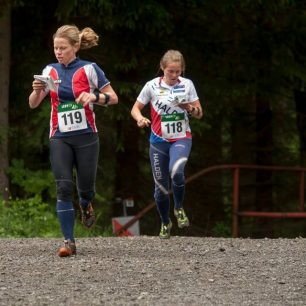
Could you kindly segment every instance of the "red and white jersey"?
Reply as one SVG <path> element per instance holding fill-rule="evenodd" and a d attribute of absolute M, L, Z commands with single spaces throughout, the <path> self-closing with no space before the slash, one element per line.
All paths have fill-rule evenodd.
<path fill-rule="evenodd" d="M 83 107 L 82 105 L 76 103 L 75 100 L 82 92 L 88 92 L 92 93 L 95 89 L 101 89 L 110 83 L 101 68 L 98 67 L 97 64 L 77 58 L 67 66 L 59 63 L 50 64 L 45 67 L 42 74 L 52 78 L 56 86 L 56 90 L 48 88 L 51 99 L 50 133 L 50 137 L 63 137 L 89 133 L 97 132 L 93 103 L 90 103 Z"/>
<path fill-rule="evenodd" d="M 158 77 L 147 82 L 141 91 L 137 99 L 141 103 L 145 105 L 150 103 L 151 111 L 151 130 L 150 141 L 151 143 L 160 142 L 172 142 L 184 138 L 191 138 L 191 131 L 187 112 L 176 105 L 180 103 L 189 103 L 194 102 L 199 99 L 193 82 L 189 79 L 183 77 L 179 77 L 178 82 L 172 86 L 167 85 L 163 80 L 163 77 Z"/>

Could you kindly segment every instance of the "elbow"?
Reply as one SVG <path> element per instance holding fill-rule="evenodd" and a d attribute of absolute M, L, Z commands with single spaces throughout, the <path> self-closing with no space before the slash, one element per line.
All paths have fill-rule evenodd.
<path fill-rule="evenodd" d="M 34 105 L 33 106 L 33 102 L 32 104 L 30 100 L 29 101 L 29 105 L 30 109 L 33 109 L 37 107 Z"/>

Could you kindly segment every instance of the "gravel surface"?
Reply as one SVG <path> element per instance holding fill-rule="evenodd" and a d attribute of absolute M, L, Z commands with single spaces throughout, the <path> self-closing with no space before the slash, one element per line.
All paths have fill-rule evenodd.
<path fill-rule="evenodd" d="M 62 243 L 60 239 L 29 238 L 25 239 L 0 239 L 0 305 L 63 305 L 67 306 L 88 305 L 254 305 L 306 305 L 306 238 L 286 239 L 246 239 L 186 237 L 175 236 L 168 240 L 161 240 L 157 237 L 139 236 L 137 237 L 105 237 L 77 239 L 77 255 L 69 258 L 59 258 L 56 254 L 56 250 Z"/>

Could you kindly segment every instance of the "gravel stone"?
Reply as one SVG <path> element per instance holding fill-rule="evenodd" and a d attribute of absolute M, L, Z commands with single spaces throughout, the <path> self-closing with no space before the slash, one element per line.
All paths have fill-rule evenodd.
<path fill-rule="evenodd" d="M 306 305 L 306 238 L 286 239 L 251 239 L 191 237 L 173 236 L 168 240 L 162 240 L 158 237 L 144 236 L 135 237 L 102 237 L 77 239 L 77 256 L 63 258 L 57 257 L 57 249 L 62 243 L 61 239 L 50 238 L 0 239 L 0 305 L 78 306 L 85 305 L 235 305 Z"/>

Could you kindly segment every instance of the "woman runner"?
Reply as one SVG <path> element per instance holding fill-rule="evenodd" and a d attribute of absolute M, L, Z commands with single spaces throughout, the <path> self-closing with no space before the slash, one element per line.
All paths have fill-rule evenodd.
<path fill-rule="evenodd" d="M 100 105 L 104 106 L 118 104 L 118 98 L 101 68 L 95 63 L 83 60 L 77 56 L 77 52 L 82 49 L 88 49 L 98 44 L 99 37 L 89 26 L 81 31 L 74 25 L 65 25 L 57 29 L 53 37 L 54 52 L 57 62 L 47 65 L 43 70 L 41 75 L 36 75 L 32 85 L 33 90 L 29 97 L 29 108 L 37 108 L 49 93 L 51 102 L 50 135 L 50 158 L 52 170 L 54 175 L 57 189 L 57 212 L 59 221 L 64 239 L 64 245 L 58 251 L 58 255 L 62 257 L 76 254 L 76 249 L 74 233 L 74 227 L 75 215 L 73 203 L 73 191 L 74 187 L 73 176 L 73 170 L 76 169 L 77 179 L 77 187 L 82 220 L 85 227 L 90 228 L 95 222 L 94 210 L 92 204 L 95 194 L 95 186 L 96 174 L 99 151 L 99 138 L 95 120 L 94 105 Z"/>
<path fill-rule="evenodd" d="M 171 180 L 171 185 L 174 201 L 174 214 L 177 219 L 178 228 L 189 227 L 189 220 L 183 208 L 183 203 L 185 191 L 185 182 L 184 171 L 190 152 L 192 144 L 192 137 L 189 122 L 189 117 L 193 117 L 199 119 L 203 116 L 202 108 L 199 99 L 192 81 L 181 76 L 185 69 L 185 63 L 182 53 L 176 50 L 168 50 L 161 59 L 160 66 L 164 76 L 154 78 L 145 84 L 133 106 L 131 114 L 136 121 L 139 128 L 148 127 L 151 123 L 150 146 L 150 160 L 155 186 L 154 198 L 161 218 L 161 226 L 159 237 L 163 239 L 170 238 L 170 232 L 172 225 L 169 215 L 170 203 L 169 183 Z M 143 108 L 149 104 L 151 109 L 151 121 L 142 115 Z"/>

